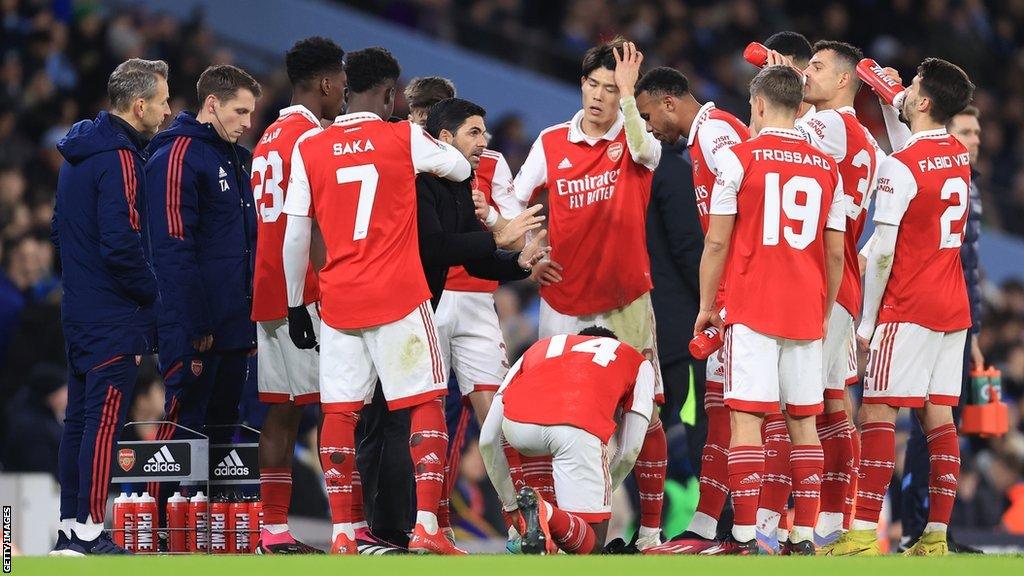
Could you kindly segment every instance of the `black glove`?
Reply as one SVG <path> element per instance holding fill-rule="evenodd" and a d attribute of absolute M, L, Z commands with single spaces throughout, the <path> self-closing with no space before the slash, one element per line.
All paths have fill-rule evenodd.
<path fill-rule="evenodd" d="M 307 308 L 304 306 L 288 307 L 288 329 L 290 338 L 296 347 L 300 349 L 311 349 L 317 346 L 317 342 L 311 318 Z"/>

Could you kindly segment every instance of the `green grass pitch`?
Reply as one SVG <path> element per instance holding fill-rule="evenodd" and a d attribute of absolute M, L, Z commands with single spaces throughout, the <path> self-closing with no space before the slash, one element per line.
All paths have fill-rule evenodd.
<path fill-rule="evenodd" d="M 688 557 L 595 556 L 585 557 L 529 557 L 505 555 L 478 555 L 467 557 L 345 557 L 316 556 L 294 557 L 220 556 L 204 557 L 198 556 L 70 559 L 66 558 L 13 558 L 13 575 L 80 576 L 186 576 L 212 574 L 226 576 L 255 576 L 264 574 L 282 576 L 353 575 L 376 576 L 406 575 L 421 576 L 531 576 L 537 574 L 552 574 L 558 576 L 653 576 L 663 574 L 675 576 L 953 576 L 1024 575 L 1024 556 L 954 556 L 939 558 L 907 558 L 896 556 L 873 558 L 724 557 L 714 558 Z"/>

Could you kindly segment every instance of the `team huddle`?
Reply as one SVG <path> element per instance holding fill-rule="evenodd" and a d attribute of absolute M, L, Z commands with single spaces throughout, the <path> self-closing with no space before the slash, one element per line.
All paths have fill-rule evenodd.
<path fill-rule="evenodd" d="M 260 93 L 248 74 L 211 67 L 219 82 L 207 92 L 199 79 L 200 115 L 184 113 L 154 139 L 145 165 L 122 152 L 121 168 L 145 175 L 149 197 L 141 227 L 132 180 L 109 209 L 123 215 L 143 255 L 152 251 L 157 282 L 128 292 L 136 305 L 157 303 L 160 364 L 168 383 L 168 420 L 198 426 L 232 399 L 218 382 L 243 365 L 252 339 L 257 351 L 259 399 L 271 407 L 260 440 L 261 495 L 265 519 L 258 550 L 270 554 L 320 552 L 293 538 L 288 526 L 292 461 L 301 405 L 319 401 L 323 414 L 319 450 L 333 523 L 331 554 L 459 553 L 447 510 L 462 439 L 449 437 L 443 409 L 450 369 L 481 428 L 479 450 L 503 509 L 511 550 L 534 554 L 598 554 L 606 544 L 613 492 L 631 472 L 640 491 L 639 529 L 630 547 L 645 554 L 880 554 L 877 525 L 895 461 L 894 423 L 900 407 L 914 408 L 927 434 L 931 464 L 929 524 L 909 554 L 943 554 L 960 467 L 952 408 L 959 400 L 964 345 L 971 318 L 959 252 L 968 215 L 970 164 L 967 149 L 945 130 L 948 121 L 970 103 L 974 87 L 961 68 L 938 58 L 925 59 L 907 89 L 893 69 L 864 68 L 859 48 L 827 40 L 811 46 L 797 33 L 779 33 L 747 59 L 762 68 L 750 84 L 749 122 L 696 97 L 683 73 L 662 66 L 641 74 L 642 53 L 621 38 L 590 49 L 581 63 L 582 109 L 568 121 L 541 132 L 516 176 L 500 153 L 488 149 L 484 108 L 455 96 L 455 86 L 443 77 L 417 78 L 406 89 L 410 118 L 392 118 L 401 68 L 388 51 L 374 47 L 347 54 L 324 37 L 299 41 L 286 57 L 294 97 L 252 150 L 250 178 L 231 179 L 249 154 L 236 144 Z M 647 208 L 663 145 L 686 141 L 705 244 L 700 266 L 700 309 L 692 333 L 718 334 L 723 345 L 708 358 L 704 402 L 709 431 L 701 458 L 699 507 L 686 531 L 664 543 L 661 522 L 668 447 L 658 411 L 666 396 L 658 359 L 646 232 Z M 364 510 L 364 483 L 380 492 L 396 449 L 408 463 L 416 519 L 405 543 L 378 537 Z M 499 282 L 530 277 L 541 286 L 539 338 L 519 359 L 507 359 L 493 296 Z M 101 533 L 108 478 L 94 470 L 74 486 L 84 496 L 62 498 L 62 546 L 84 554 L 116 549 Z M 201 238 L 229 230 L 203 223 L 202 212 L 240 212 L 252 217 L 252 267 L 218 255 L 190 276 Z M 863 78 L 877 91 L 894 153 L 888 157 L 857 118 L 853 105 Z M 209 288 L 250 270 L 252 336 L 225 320 L 247 297 Z M 83 357 L 78 366 L 132 372 L 131 356 L 147 351 L 133 342 Z M 221 171 L 194 194 L 182 194 L 183 164 L 206 161 Z M 847 387 L 858 382 L 858 346 L 869 354 L 857 427 Z M 719 539 L 719 518 L 730 494 L 735 517 L 729 536 Z M 216 152 L 194 154 L 196 142 L 219 134 Z M 858 252 L 873 198 L 875 231 Z M 385 428 L 399 429 L 401 445 L 388 451 Z M 114 408 L 109 427 L 120 429 L 125 411 Z M 128 362 L 101 363 L 114 354 L 127 354 Z M 117 441 L 101 434 L 83 445 Z M 150 490 L 166 501 L 167 487 Z"/>

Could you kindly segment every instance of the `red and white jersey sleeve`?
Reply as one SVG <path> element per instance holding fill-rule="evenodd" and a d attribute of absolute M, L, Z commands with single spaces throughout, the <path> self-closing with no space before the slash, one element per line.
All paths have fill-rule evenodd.
<path fill-rule="evenodd" d="M 293 153 L 297 143 L 321 130 L 318 119 L 303 106 L 291 106 L 280 111 L 279 118 L 267 128 L 253 152 L 251 176 L 254 198 L 257 208 L 257 244 L 253 284 L 252 321 L 278 320 L 287 316 L 287 298 L 282 255 L 286 221 L 283 217 L 287 189 L 292 167 Z M 314 267 L 311 262 L 307 269 L 303 298 L 303 303 L 307 304 L 319 300 L 319 291 Z"/>
<path fill-rule="evenodd" d="M 722 110 L 717 109 L 711 101 L 702 107 L 694 121 L 689 134 L 688 144 L 691 156 L 692 171 L 699 219 L 705 234 L 708 228 L 712 190 L 720 170 L 720 155 L 732 146 L 749 139 L 749 130 L 736 117 Z"/>
<path fill-rule="evenodd" d="M 880 167 L 875 222 L 899 227 L 891 273 L 884 292 L 877 323 L 909 322 L 940 332 L 961 330 L 971 326 L 970 310 L 960 256 L 960 249 L 969 212 L 970 165 L 967 149 L 944 129 L 913 134 L 905 148 L 884 160 Z"/>
<path fill-rule="evenodd" d="M 471 167 L 465 157 L 455 148 L 430 136 L 417 124 L 409 122 L 411 153 L 413 166 L 417 173 L 428 173 L 455 181 L 462 181 L 470 176 Z"/>
<path fill-rule="evenodd" d="M 515 197 L 524 208 L 534 197 L 538 192 L 547 186 L 547 165 L 543 137 L 545 132 L 569 127 L 567 122 L 549 128 L 540 134 L 532 145 L 529 153 L 514 180 L 513 191 Z M 513 213 L 509 215 L 513 217 L 518 213 Z"/>
<path fill-rule="evenodd" d="M 515 202 L 512 191 L 512 178 L 510 169 L 503 155 L 495 151 L 485 149 L 480 158 L 480 162 L 473 174 L 472 188 L 482 192 L 492 209 L 496 209 L 504 216 L 505 212 L 498 203 L 499 197 L 506 205 Z M 493 292 L 500 284 L 496 281 L 471 277 L 463 266 L 453 266 L 449 270 L 444 290 L 475 292 Z"/>

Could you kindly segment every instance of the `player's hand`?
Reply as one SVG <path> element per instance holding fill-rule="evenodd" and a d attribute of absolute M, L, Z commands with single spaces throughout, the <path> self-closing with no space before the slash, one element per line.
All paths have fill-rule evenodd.
<path fill-rule="evenodd" d="M 866 354 L 870 348 L 870 340 L 866 338 L 862 337 L 858 335 L 856 338 L 859 352 Z"/>
<path fill-rule="evenodd" d="M 643 55 L 637 48 L 633 42 L 625 42 L 622 47 L 621 52 L 613 48 L 613 54 L 615 59 L 616 65 L 614 72 L 614 79 L 621 98 L 631 97 L 634 96 L 636 83 L 639 77 L 640 67 L 643 61 Z"/>
<path fill-rule="evenodd" d="M 311 349 L 317 346 L 317 342 L 311 318 L 308 309 L 303 305 L 288 308 L 288 329 L 289 335 L 294 345 L 300 349 Z"/>
<path fill-rule="evenodd" d="M 548 286 L 559 282 L 563 279 L 560 273 L 564 268 L 556 262 L 549 259 L 544 259 L 534 265 L 532 271 L 530 278 L 542 286 Z"/>
<path fill-rule="evenodd" d="M 886 67 L 882 69 L 883 75 L 894 81 L 900 85 L 903 85 L 903 82 L 897 70 L 890 67 Z M 886 100 L 879 96 L 879 100 L 883 106 L 892 106 Z"/>
<path fill-rule="evenodd" d="M 522 269 L 531 271 L 535 265 L 547 257 L 550 253 L 552 247 L 541 244 L 547 234 L 547 230 L 541 230 L 522 250 L 518 258 L 518 264 Z"/>
<path fill-rule="evenodd" d="M 528 208 L 510 221 L 499 230 L 494 231 L 495 242 L 498 248 L 503 249 L 507 249 L 513 245 L 529 231 L 539 228 L 546 217 L 535 215 L 544 207 L 538 204 Z"/>
<path fill-rule="evenodd" d="M 979 344 L 977 335 L 969 335 L 970 341 L 971 339 L 970 346 L 971 358 L 974 370 L 984 370 L 986 366 L 984 357 Z"/>
<path fill-rule="evenodd" d="M 472 200 L 474 205 L 476 217 L 482 221 L 486 221 L 492 207 L 488 203 L 482 191 L 475 189 L 472 192 Z"/>
<path fill-rule="evenodd" d="M 212 348 L 213 340 L 213 335 L 209 334 L 201 337 L 196 340 L 192 341 L 192 345 L 196 351 L 200 353 L 204 353 L 208 351 Z"/>
<path fill-rule="evenodd" d="M 718 312 L 714 310 L 700 310 L 694 324 L 693 336 L 697 336 L 705 329 L 710 326 L 714 326 L 720 330 L 724 330 L 724 322 Z"/>
<path fill-rule="evenodd" d="M 803 78 L 804 74 L 803 70 L 795 66 L 791 57 L 785 56 L 774 50 L 768 50 L 767 55 L 767 62 L 765 67 L 777 65 L 789 66 L 799 74 Z"/>

